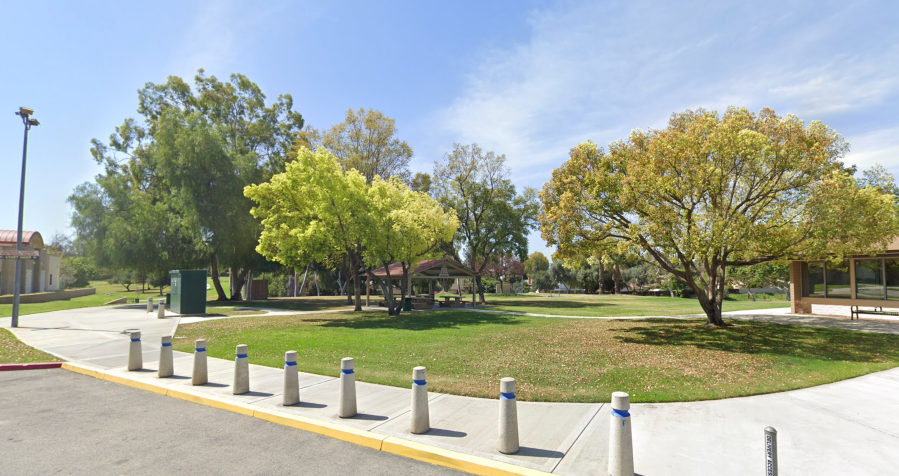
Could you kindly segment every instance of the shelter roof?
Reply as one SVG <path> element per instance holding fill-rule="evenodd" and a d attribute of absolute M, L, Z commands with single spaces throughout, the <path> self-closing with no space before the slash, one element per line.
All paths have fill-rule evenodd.
<path fill-rule="evenodd" d="M 41 234 L 35 231 L 23 231 L 22 239 L 25 246 L 29 246 L 35 249 L 42 249 L 44 244 Z M 15 246 L 17 242 L 17 230 L 0 230 L 0 246 Z"/>
<path fill-rule="evenodd" d="M 412 270 L 410 274 L 414 278 L 444 279 L 459 278 L 469 278 L 479 275 L 476 271 L 451 259 L 440 259 L 436 260 L 428 260 L 420 261 Z M 371 274 L 378 277 L 387 277 L 387 270 L 389 269 L 391 278 L 402 276 L 402 268 L 400 263 L 393 263 L 388 268 L 383 267 L 373 271 Z"/>

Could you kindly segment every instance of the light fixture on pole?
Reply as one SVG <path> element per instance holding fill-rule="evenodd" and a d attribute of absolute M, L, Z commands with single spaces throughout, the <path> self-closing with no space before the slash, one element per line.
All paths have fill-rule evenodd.
<path fill-rule="evenodd" d="M 24 127 L 24 137 L 19 201 L 17 231 L 17 239 L 16 250 L 21 251 L 23 247 L 23 218 L 24 196 L 26 164 L 28 135 L 28 132 L 32 126 L 37 126 L 40 124 L 38 120 L 30 117 L 34 112 L 31 108 L 20 107 L 18 112 L 14 114 L 21 116 Z M 14 292 L 11 323 L 11 327 L 18 327 L 18 322 L 20 299 L 22 267 L 22 256 L 17 256 L 15 270 Z"/>

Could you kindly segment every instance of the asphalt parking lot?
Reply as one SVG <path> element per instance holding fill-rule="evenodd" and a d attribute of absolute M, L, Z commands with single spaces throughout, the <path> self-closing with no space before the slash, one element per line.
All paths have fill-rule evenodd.
<path fill-rule="evenodd" d="M 0 372 L 0 475 L 52 474 L 71 475 L 175 474 L 268 475 L 457 475 L 462 473 L 241 415 L 179 400 L 99 380 L 60 369 Z"/>

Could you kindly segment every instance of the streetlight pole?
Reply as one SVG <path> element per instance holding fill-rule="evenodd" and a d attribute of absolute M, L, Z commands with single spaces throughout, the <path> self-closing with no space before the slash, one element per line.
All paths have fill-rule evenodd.
<path fill-rule="evenodd" d="M 22 118 L 24 129 L 24 136 L 19 201 L 17 231 L 17 239 L 16 250 L 21 251 L 23 247 L 23 220 L 24 198 L 28 134 L 31 127 L 39 125 L 38 120 L 30 117 L 35 111 L 21 106 L 16 114 Z M 11 323 L 11 327 L 18 327 L 18 320 L 20 300 L 22 267 L 22 256 L 17 256 L 15 270 L 14 292 Z"/>

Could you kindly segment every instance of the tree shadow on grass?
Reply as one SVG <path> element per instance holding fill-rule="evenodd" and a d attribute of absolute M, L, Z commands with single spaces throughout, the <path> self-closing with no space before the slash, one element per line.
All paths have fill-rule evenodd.
<path fill-rule="evenodd" d="M 560 299 L 554 300 L 497 300 L 491 301 L 488 297 L 487 301 L 488 305 L 487 310 L 492 306 L 514 307 L 531 308 L 540 308 L 549 310 L 556 309 L 573 309 L 596 308 L 620 305 L 620 303 L 610 303 L 586 301 L 577 301 Z M 508 311 L 515 311 L 513 308 Z"/>
<path fill-rule="evenodd" d="M 463 311 L 440 311 L 438 312 L 404 313 L 399 317 L 388 316 L 385 312 L 367 313 L 359 317 L 346 318 L 344 317 L 303 319 L 309 323 L 317 323 L 323 327 L 337 327 L 357 329 L 391 329 L 420 331 L 436 329 L 457 328 L 469 326 L 493 324 L 506 325 L 517 325 L 521 323 L 520 317 L 506 315 Z"/>
<path fill-rule="evenodd" d="M 755 354 L 829 361 L 869 362 L 899 361 L 899 336 L 779 324 L 739 322 L 722 329 L 711 328 L 693 321 L 673 321 L 669 322 L 654 322 L 654 326 L 622 328 L 617 331 L 616 339 L 625 343 L 666 346 L 691 346 L 699 349 L 721 351 L 732 353 Z"/>
<path fill-rule="evenodd" d="M 330 299 L 308 298 L 295 298 L 258 301 L 208 301 L 208 303 L 217 307 L 245 307 L 275 309 L 302 311 L 313 311 L 335 309 L 349 306 L 344 299 Z"/>

